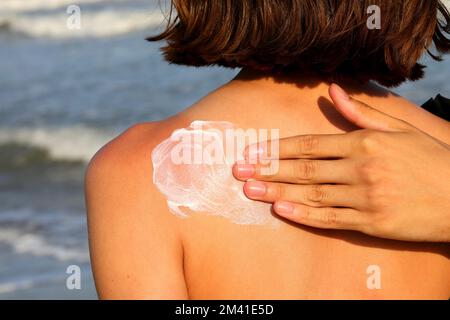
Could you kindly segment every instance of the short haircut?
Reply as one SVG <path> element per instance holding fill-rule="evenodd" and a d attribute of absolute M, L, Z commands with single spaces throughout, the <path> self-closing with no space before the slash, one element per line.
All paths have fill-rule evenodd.
<path fill-rule="evenodd" d="M 450 40 L 446 37 L 450 32 L 450 13 L 440 0 L 171 0 L 171 9 L 166 28 L 161 34 L 148 38 L 149 41 L 167 40 L 167 45 L 162 48 L 165 59 L 171 63 L 193 66 L 207 66 L 216 65 L 233 68 L 244 67 L 266 71 L 291 71 L 316 74 L 332 80 L 351 77 L 364 82 L 373 80 L 385 86 L 395 86 L 407 80 L 422 79 L 424 66 L 417 63 L 426 50 L 435 59 L 440 61 L 440 54 L 450 52 Z M 366 26 L 374 4 L 381 10 L 381 29 L 374 29 Z"/>

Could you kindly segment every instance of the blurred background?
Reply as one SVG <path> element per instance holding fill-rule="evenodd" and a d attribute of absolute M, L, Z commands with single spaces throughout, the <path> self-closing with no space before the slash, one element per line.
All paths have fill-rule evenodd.
<path fill-rule="evenodd" d="M 96 295 L 90 269 L 83 195 L 83 177 L 86 163 L 101 146 L 134 123 L 162 119 L 185 108 L 210 91 L 231 79 L 238 71 L 219 68 L 191 68 L 169 65 L 160 58 L 159 44 L 145 42 L 145 37 L 160 31 L 168 8 L 166 1 L 150 0 L 0 0 L 0 299 L 95 299 Z M 394 90 L 417 104 L 421 104 L 440 93 L 450 98 L 450 62 L 447 56 L 444 62 L 438 63 L 423 58 L 428 67 L 426 79 L 416 83 L 408 83 Z M 70 290 L 66 287 L 67 269 L 71 264 L 81 267 L 81 290 Z M 66 9 L 72 4 L 81 8 L 81 29 L 67 27 L 67 21 L 77 13 Z"/>

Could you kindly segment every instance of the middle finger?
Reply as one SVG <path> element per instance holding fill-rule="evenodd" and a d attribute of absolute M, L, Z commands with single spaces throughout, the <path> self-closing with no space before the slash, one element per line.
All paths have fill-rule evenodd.
<path fill-rule="evenodd" d="M 354 169 L 354 165 L 350 159 L 326 160 L 315 160 L 300 159 L 296 160 L 279 160 L 278 165 L 278 169 L 265 175 L 264 167 L 259 164 L 235 164 L 233 168 L 233 173 L 236 178 L 243 181 L 251 179 L 273 182 L 279 182 L 301 184 L 331 183 L 336 184 L 349 184 L 356 180 Z"/>

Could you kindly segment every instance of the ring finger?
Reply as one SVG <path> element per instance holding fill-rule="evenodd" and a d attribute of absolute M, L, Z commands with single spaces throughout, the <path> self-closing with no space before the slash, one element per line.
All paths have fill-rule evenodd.
<path fill-rule="evenodd" d="M 300 185 L 277 183 L 257 181 L 249 181 L 244 184 L 244 192 L 247 197 L 253 200 L 261 201 L 271 203 L 278 201 L 285 201 L 298 203 L 314 207 L 338 207 L 359 208 L 363 205 L 362 201 L 363 197 L 361 197 L 356 187 L 343 185 L 328 185 L 324 184 L 312 185 Z"/>

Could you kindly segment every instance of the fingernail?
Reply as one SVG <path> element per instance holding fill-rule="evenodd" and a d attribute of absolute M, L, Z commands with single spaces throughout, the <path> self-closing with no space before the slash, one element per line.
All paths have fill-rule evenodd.
<path fill-rule="evenodd" d="M 293 203 L 280 201 L 281 202 L 276 202 L 274 205 L 274 211 L 279 214 L 282 215 L 289 215 L 293 213 L 294 212 L 294 208 Z"/>
<path fill-rule="evenodd" d="M 266 185 L 262 182 L 256 181 L 252 181 L 250 182 L 246 182 L 246 184 L 244 186 L 244 191 L 247 196 L 252 197 L 259 197 L 265 195 L 267 190 Z"/>
<path fill-rule="evenodd" d="M 336 88 L 336 92 L 340 97 L 341 99 L 346 100 L 350 100 L 350 97 L 348 95 L 339 85 L 335 84 L 334 85 Z"/>
<path fill-rule="evenodd" d="M 249 145 L 245 150 L 245 156 L 244 154 L 245 159 L 250 160 L 257 160 L 261 158 L 264 153 L 264 149 L 262 146 L 254 145 Z"/>
<path fill-rule="evenodd" d="M 236 164 L 234 168 L 235 168 L 234 173 L 235 171 L 235 176 L 242 179 L 247 179 L 253 177 L 255 170 L 254 165 L 248 164 Z"/>

